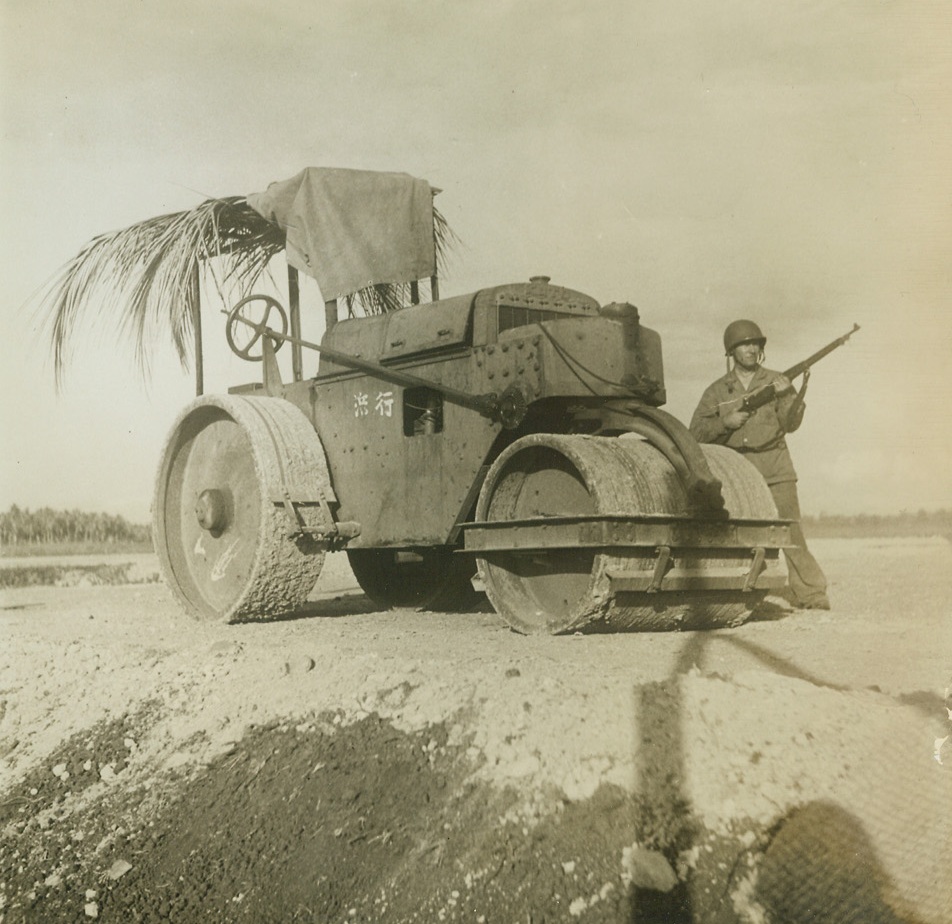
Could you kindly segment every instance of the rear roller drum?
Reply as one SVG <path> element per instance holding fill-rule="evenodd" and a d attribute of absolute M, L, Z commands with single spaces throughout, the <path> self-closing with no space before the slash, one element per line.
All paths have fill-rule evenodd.
<path fill-rule="evenodd" d="M 721 627 L 740 624 L 765 596 L 767 591 L 613 592 L 609 573 L 650 573 L 655 565 L 655 548 L 552 548 L 485 552 L 476 561 L 490 603 L 513 628 L 526 633 L 560 633 L 584 630 L 653 630 Z M 661 452 L 640 438 L 536 435 L 519 439 L 498 458 L 488 474 L 478 502 L 476 520 L 491 522 L 540 518 L 667 515 L 687 516 L 688 501 L 679 477 Z M 776 520 L 777 513 L 769 490 L 754 467 L 734 451 L 718 446 L 701 447 L 715 477 L 720 480 L 729 517 Z M 744 567 L 743 552 L 723 553 L 713 550 L 693 556 L 690 567 L 700 571 L 733 568 L 740 574 Z"/>
<path fill-rule="evenodd" d="M 330 494 L 327 467 L 320 441 L 304 414 L 284 399 L 240 396 L 207 396 L 194 401 L 179 417 L 166 443 L 159 468 L 154 505 L 154 538 L 161 567 L 169 587 L 188 613 L 202 619 L 236 622 L 277 617 L 301 607 L 315 584 L 324 560 L 323 546 L 304 531 L 281 502 L 286 495 L 305 504 L 296 508 L 305 525 L 320 528 L 326 516 L 317 500 Z"/>
<path fill-rule="evenodd" d="M 367 596 L 384 607 L 411 607 L 431 610 L 463 612 L 471 610 L 484 598 L 473 589 L 472 579 L 475 575 L 475 566 L 471 556 L 456 554 L 450 547 L 428 547 L 411 550 L 379 549 L 349 549 L 347 553 L 354 575 Z"/>

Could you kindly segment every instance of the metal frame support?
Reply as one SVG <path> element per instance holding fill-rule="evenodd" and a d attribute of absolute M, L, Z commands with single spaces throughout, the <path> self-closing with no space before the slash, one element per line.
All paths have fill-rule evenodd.
<path fill-rule="evenodd" d="M 431 302 L 438 301 L 440 297 L 439 292 L 439 282 L 436 267 L 437 267 L 436 254 L 438 250 L 436 246 L 436 227 L 434 222 L 433 236 L 434 238 L 434 273 L 430 277 Z M 431 187 L 431 203 L 440 190 Z"/>
<path fill-rule="evenodd" d="M 301 330 L 300 299 L 299 277 L 297 269 L 289 264 L 288 272 L 289 323 L 291 336 L 299 341 L 302 335 Z M 292 340 L 291 344 L 292 368 L 292 378 L 296 383 L 303 380 L 303 350 L 301 344 Z"/>
<path fill-rule="evenodd" d="M 764 547 L 757 547 L 753 549 L 753 554 L 751 568 L 747 576 L 743 590 L 746 592 L 754 589 L 758 578 L 765 568 L 765 557 L 766 553 Z"/>
<path fill-rule="evenodd" d="M 649 593 L 658 593 L 661 589 L 663 580 L 666 574 L 673 566 L 671 559 L 671 548 L 668 546 L 660 546 L 657 550 L 657 556 L 652 576 L 647 591 Z"/>
<path fill-rule="evenodd" d="M 265 335 L 261 340 L 262 347 L 263 385 L 266 393 L 271 396 L 278 397 L 283 396 L 283 384 L 276 356 L 275 342 Z"/>
<path fill-rule="evenodd" d="M 330 331 L 336 324 L 339 318 L 338 311 L 338 302 L 336 298 L 325 301 L 325 333 Z"/>
<path fill-rule="evenodd" d="M 195 265 L 190 276 L 189 283 L 191 301 L 193 308 L 193 338 L 195 369 L 195 386 L 196 396 L 202 396 L 204 392 L 204 375 L 200 285 L 199 266 Z"/>
<path fill-rule="evenodd" d="M 283 506 L 293 528 L 289 534 L 290 538 L 303 537 L 325 543 L 330 550 L 336 550 L 344 547 L 346 543 L 360 535 L 362 529 L 360 523 L 355 521 L 345 521 L 335 522 L 326 497 L 322 495 L 315 500 L 302 500 L 293 498 L 286 487 L 280 495 L 275 495 L 271 498 L 274 505 Z M 320 506 L 321 510 L 323 526 L 308 526 L 299 508 Z"/>

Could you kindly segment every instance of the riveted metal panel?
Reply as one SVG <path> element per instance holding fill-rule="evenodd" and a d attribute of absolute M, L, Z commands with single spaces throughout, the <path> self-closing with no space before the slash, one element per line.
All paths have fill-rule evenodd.
<path fill-rule="evenodd" d="M 386 360 L 427 351 L 459 346 L 471 341 L 471 329 L 470 318 L 474 295 L 465 295 L 440 301 L 435 311 L 433 304 L 423 304 L 402 309 L 389 313 L 386 334 L 380 358 Z"/>
<path fill-rule="evenodd" d="M 340 321 L 327 331 L 322 339 L 323 346 L 364 359 L 377 361 L 382 351 L 386 336 L 388 320 L 385 315 L 371 317 L 346 319 Z M 350 372 L 350 369 L 337 365 L 323 355 L 319 359 L 318 377 Z"/>
<path fill-rule="evenodd" d="M 454 529 L 473 484 L 501 427 L 473 410 L 443 402 L 441 431 L 406 435 L 404 424 L 404 388 L 357 373 L 312 384 L 311 415 L 326 450 L 332 483 L 340 501 L 339 518 L 361 523 L 361 534 L 347 545 L 351 549 L 387 546 L 444 545 Z M 474 364 L 472 357 L 466 354 L 452 361 L 406 364 L 399 367 L 452 387 L 472 389 Z"/>

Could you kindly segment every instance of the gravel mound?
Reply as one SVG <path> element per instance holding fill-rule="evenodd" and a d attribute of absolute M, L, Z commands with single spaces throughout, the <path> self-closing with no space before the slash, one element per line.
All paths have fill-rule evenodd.
<path fill-rule="evenodd" d="M 29 921 L 382 921 L 670 921 L 760 924 L 814 920 L 946 924 L 952 904 L 952 843 L 944 807 L 952 803 L 952 700 L 948 700 L 952 551 L 945 542 L 829 543 L 816 546 L 835 581 L 833 614 L 798 613 L 776 600 L 754 622 L 730 631 L 560 638 L 514 636 L 493 614 L 379 613 L 334 566 L 322 577 L 303 618 L 270 625 L 224 626 L 185 621 L 161 585 L 12 589 L 0 599 L 0 755 L 0 922 Z"/>

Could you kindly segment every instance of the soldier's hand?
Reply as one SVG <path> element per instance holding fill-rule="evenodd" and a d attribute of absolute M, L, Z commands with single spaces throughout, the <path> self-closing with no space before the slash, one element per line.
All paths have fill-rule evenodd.
<path fill-rule="evenodd" d="M 731 430 L 735 430 L 741 427 L 747 420 L 750 416 L 750 412 L 738 409 L 725 416 L 723 420 L 726 427 Z"/>
<path fill-rule="evenodd" d="M 793 390 L 793 385 L 787 377 L 783 375 L 778 375 L 773 382 L 776 395 L 781 395 Z"/>

